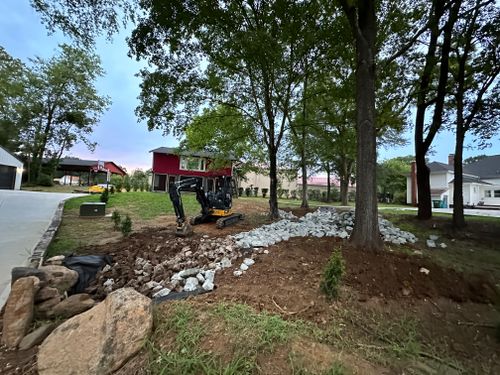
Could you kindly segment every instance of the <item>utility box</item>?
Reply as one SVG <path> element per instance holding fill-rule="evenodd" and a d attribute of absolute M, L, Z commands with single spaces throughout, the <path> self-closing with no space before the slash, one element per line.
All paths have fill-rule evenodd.
<path fill-rule="evenodd" d="M 85 202 L 80 205 L 80 216 L 84 216 L 88 217 L 93 216 L 105 216 L 105 213 L 106 203 L 100 202 Z"/>

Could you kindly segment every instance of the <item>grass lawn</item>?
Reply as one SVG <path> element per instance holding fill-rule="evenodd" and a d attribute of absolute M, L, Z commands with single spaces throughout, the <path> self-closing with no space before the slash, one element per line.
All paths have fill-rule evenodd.
<path fill-rule="evenodd" d="M 47 256 L 72 253 L 79 247 L 100 243 L 105 237 L 121 238 L 121 233 L 113 230 L 113 224 L 110 217 L 79 217 L 79 206 L 85 202 L 100 202 L 100 194 L 68 199 L 65 204 L 62 223 L 54 239 L 47 250 Z M 147 192 L 125 192 L 110 194 L 105 213 L 110 214 L 115 210 L 119 212 L 122 217 L 129 215 L 135 228 L 154 224 L 155 219 L 167 215 L 174 215 L 174 209 L 167 194 Z M 184 208 L 188 216 L 196 214 L 201 210 L 193 193 L 183 193 L 183 200 Z"/>

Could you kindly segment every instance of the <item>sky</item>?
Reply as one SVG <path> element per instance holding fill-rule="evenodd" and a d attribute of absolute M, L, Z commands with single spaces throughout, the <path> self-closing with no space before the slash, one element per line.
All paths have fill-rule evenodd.
<path fill-rule="evenodd" d="M 92 140 L 99 144 L 93 154 L 82 144 L 77 144 L 68 154 L 84 159 L 101 160 L 111 160 L 125 167 L 130 171 L 137 168 L 146 169 L 151 168 L 152 156 L 148 151 L 161 146 L 173 147 L 178 145 L 178 140 L 170 136 L 166 137 L 158 130 L 149 132 L 145 123 L 139 123 L 134 111 L 139 103 L 140 81 L 135 75 L 143 65 L 127 56 L 128 48 L 125 41 L 131 30 L 125 30 L 114 36 L 113 41 L 99 40 L 95 52 L 100 56 L 106 75 L 97 81 L 96 86 L 101 95 L 108 95 L 113 103 L 110 108 L 102 117 L 92 136 Z M 58 44 L 72 42 L 60 33 L 49 35 L 39 16 L 31 7 L 28 0 L 0 0 L 0 43 L 10 55 L 27 63 L 29 58 L 37 56 L 48 58 L 55 54 Z M 435 138 L 429 160 L 447 162 L 447 155 L 454 152 L 454 134 L 444 131 Z M 409 141 L 408 146 L 381 148 L 378 155 L 379 160 L 414 154 L 413 131 L 411 130 L 402 136 Z M 492 147 L 485 150 L 466 148 L 464 152 L 464 158 L 480 154 L 494 155 L 500 153 L 500 141 L 498 135 L 492 141 Z M 469 137 L 466 141 L 466 147 L 474 144 Z"/>

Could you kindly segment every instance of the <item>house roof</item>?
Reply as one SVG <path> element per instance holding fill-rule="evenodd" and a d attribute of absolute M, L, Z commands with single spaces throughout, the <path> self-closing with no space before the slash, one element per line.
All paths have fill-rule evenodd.
<path fill-rule="evenodd" d="M 199 151 L 181 150 L 178 148 L 164 147 L 160 147 L 149 151 L 155 153 L 162 153 L 170 155 L 195 156 L 194 157 L 214 158 L 221 155 L 213 152 L 203 151 Z M 229 155 L 229 160 L 237 160 L 237 158 L 233 155 Z"/>
<path fill-rule="evenodd" d="M 73 158 L 62 158 L 59 162 L 59 166 L 60 168 L 75 167 L 84 167 L 93 168 L 97 166 L 99 161 L 97 160 L 85 160 Z M 112 161 L 102 161 L 105 163 L 109 163 L 113 164 L 119 171 L 121 171 L 124 175 L 128 173 L 121 167 L 114 162 Z"/>
<path fill-rule="evenodd" d="M 4 151 L 17 162 L 18 165 L 17 166 L 21 167 L 23 166 L 23 162 L 15 155 L 6 149 L 1 146 L 0 145 L 0 149 Z"/>
<path fill-rule="evenodd" d="M 491 184 L 487 182 L 482 180 L 478 177 L 477 176 L 463 175 L 463 183 L 477 183 L 482 184 L 491 185 Z M 450 183 L 454 183 L 455 179 L 451 179 Z"/>
<path fill-rule="evenodd" d="M 448 171 L 452 172 L 453 170 L 453 166 L 451 165 L 446 164 L 438 162 L 432 162 L 428 164 L 427 165 L 431 173 L 434 172 L 434 173 L 439 172 L 444 172 Z"/>
<path fill-rule="evenodd" d="M 482 179 L 493 178 L 500 178 L 500 155 L 493 155 L 464 166 L 464 170 L 468 173 L 473 175 L 478 176 Z"/>

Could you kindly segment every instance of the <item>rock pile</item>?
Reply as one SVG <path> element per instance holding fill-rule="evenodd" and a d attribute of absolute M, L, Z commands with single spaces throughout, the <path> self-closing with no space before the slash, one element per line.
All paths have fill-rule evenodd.
<path fill-rule="evenodd" d="M 124 287 L 131 287 L 143 294 L 153 298 L 165 296 L 172 292 L 203 290 L 208 291 L 214 289 L 215 279 L 215 272 L 221 269 L 231 267 L 236 260 L 244 255 L 269 252 L 263 248 L 294 237 L 304 237 L 309 236 L 322 237 L 327 236 L 348 238 L 354 227 L 354 211 L 338 213 L 334 208 L 324 207 L 299 219 L 290 213 L 280 210 L 280 216 L 285 219 L 252 230 L 223 238 L 210 238 L 206 235 L 201 238 L 193 240 L 185 238 L 180 238 L 163 240 L 150 251 L 129 249 L 113 255 L 116 262 L 112 267 L 106 267 L 100 274 L 98 281 L 100 298 L 114 290 Z M 385 241 L 396 244 L 413 243 L 417 240 L 414 235 L 395 227 L 388 221 L 381 218 L 379 222 L 381 234 Z M 241 276 L 254 262 L 253 256 L 244 259 L 233 272 L 235 276 Z M 163 253 L 164 249 L 169 249 L 170 257 Z"/>
<path fill-rule="evenodd" d="M 354 211 L 339 213 L 333 208 L 321 208 L 312 213 L 308 213 L 299 219 L 295 218 L 287 218 L 261 227 L 248 232 L 243 232 L 233 236 L 238 246 L 242 248 L 265 247 L 275 244 L 279 242 L 288 240 L 292 237 L 303 237 L 307 236 L 324 237 L 324 236 L 345 238 L 349 237 L 354 227 Z M 387 242 L 400 245 L 401 244 L 416 242 L 417 238 L 411 233 L 400 230 L 387 220 L 379 218 L 379 226 L 382 238 Z"/>
<path fill-rule="evenodd" d="M 67 318 L 87 310 L 95 305 L 95 301 L 87 294 L 78 294 L 65 298 L 68 290 L 78 281 L 78 273 L 60 265 L 50 265 L 37 268 L 17 267 L 12 270 L 12 289 L 6 304 L 3 322 L 3 330 L 2 341 L 8 348 L 14 348 L 18 346 L 24 350 L 40 343 L 54 327 L 50 324 L 42 326 L 28 335 L 28 331 L 34 318 L 44 319 L 56 317 Z"/>

